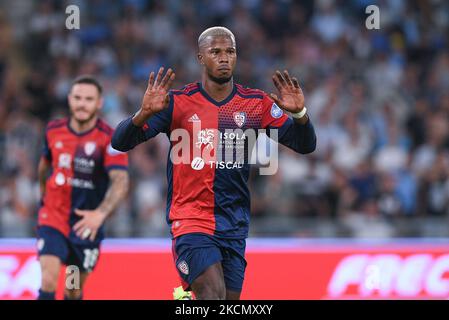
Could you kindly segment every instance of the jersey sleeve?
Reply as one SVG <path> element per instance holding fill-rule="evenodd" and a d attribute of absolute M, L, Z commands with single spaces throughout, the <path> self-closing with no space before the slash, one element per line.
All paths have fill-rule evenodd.
<path fill-rule="evenodd" d="M 284 113 L 284 112 L 268 95 L 264 94 L 264 97 L 262 101 L 262 116 L 261 127 L 264 129 L 279 129 L 278 136 L 281 137 L 285 132 L 285 125 L 289 119 L 288 115 Z"/>
<path fill-rule="evenodd" d="M 127 170 L 128 168 L 128 155 L 126 152 L 122 152 L 117 150 L 112 147 L 111 142 L 110 140 L 109 140 L 104 152 L 104 166 L 106 171 L 109 171 L 115 169 Z"/>
<path fill-rule="evenodd" d="M 274 138 L 271 134 L 271 130 L 277 130 L 277 140 L 278 142 L 299 153 L 304 154 L 310 153 L 314 151 L 316 147 L 316 135 L 313 126 L 309 118 L 306 124 L 302 125 L 297 123 L 282 110 L 269 96 L 265 95 L 263 101 L 262 128 L 267 129 L 267 134 L 270 138 Z"/>

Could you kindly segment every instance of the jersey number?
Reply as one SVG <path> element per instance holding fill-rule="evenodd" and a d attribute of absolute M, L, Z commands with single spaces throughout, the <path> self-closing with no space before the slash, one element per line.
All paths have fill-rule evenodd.
<path fill-rule="evenodd" d="M 99 250 L 97 249 L 85 249 L 84 252 L 84 259 L 83 266 L 85 269 L 90 271 L 96 264 L 99 254 Z"/>

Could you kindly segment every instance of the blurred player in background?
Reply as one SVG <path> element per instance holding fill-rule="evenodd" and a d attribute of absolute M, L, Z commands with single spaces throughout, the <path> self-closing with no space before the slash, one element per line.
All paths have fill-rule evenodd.
<path fill-rule="evenodd" d="M 44 151 L 40 161 L 38 171 L 41 193 L 43 199 L 38 218 L 38 251 L 42 274 L 42 283 L 38 299 L 54 299 L 59 275 L 62 264 L 77 266 L 80 271 L 80 280 L 79 289 L 65 289 L 64 294 L 65 299 L 82 299 L 82 289 L 88 275 L 94 269 L 99 257 L 100 244 L 103 237 L 103 222 L 114 210 L 127 193 L 129 181 L 127 169 L 128 163 L 127 154 L 114 150 L 110 143 L 113 131 L 98 115 L 103 103 L 101 86 L 95 78 L 88 76 L 81 76 L 74 81 L 68 97 L 70 112 L 70 118 L 51 121 L 46 128 Z"/>
<path fill-rule="evenodd" d="M 162 67 L 155 78 L 153 71 L 150 75 L 148 85 L 139 111 L 119 124 L 111 142 L 116 150 L 127 151 L 162 132 L 168 135 L 180 127 L 189 133 L 189 144 L 192 148 L 210 149 L 214 151 L 217 147 L 215 139 L 227 129 L 277 129 L 279 142 L 300 153 L 306 154 L 314 151 L 316 146 L 315 132 L 306 112 L 303 93 L 296 78 L 290 78 L 288 72 L 281 73 L 277 71 L 273 76 L 273 81 L 280 94 L 269 96 L 261 90 L 249 89 L 233 82 L 233 73 L 236 63 L 236 45 L 235 38 L 231 31 L 222 27 L 214 27 L 203 31 L 198 40 L 198 60 L 202 67 L 202 82 L 188 84 L 181 90 L 169 90 L 176 75 L 170 68 L 164 76 Z M 248 235 L 250 206 L 249 191 L 247 185 L 250 167 L 248 163 L 224 163 L 216 160 L 217 152 L 212 152 L 212 162 L 200 158 L 190 159 L 190 163 L 175 163 L 169 157 L 167 171 L 168 181 L 167 220 L 171 228 L 174 259 L 184 290 L 192 291 L 197 299 L 240 299 L 246 264 L 245 255 L 246 239 Z M 206 130 L 194 132 L 195 124 Z M 181 142 L 171 141 L 171 150 Z M 292 113 L 292 117 L 287 116 L 281 109 Z"/>

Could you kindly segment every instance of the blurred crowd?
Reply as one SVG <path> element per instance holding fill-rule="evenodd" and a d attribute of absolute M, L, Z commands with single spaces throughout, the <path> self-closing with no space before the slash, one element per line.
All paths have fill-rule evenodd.
<path fill-rule="evenodd" d="M 199 80 L 200 70 L 196 57 L 198 35 L 208 27 L 220 24 L 229 28 L 236 34 L 238 59 L 235 81 L 246 86 L 276 92 L 270 77 L 276 69 L 286 69 L 299 78 L 305 94 L 307 107 L 318 137 L 317 149 L 312 155 L 300 156 L 285 148 L 281 148 L 279 170 L 275 176 L 261 176 L 254 170 L 250 185 L 252 192 L 252 235 L 265 235 L 262 220 L 286 225 L 278 235 L 295 236 L 318 236 L 312 231 L 301 231 L 301 221 L 327 222 L 334 227 L 326 236 L 383 237 L 433 235 L 418 228 L 401 234 L 397 221 L 437 221 L 436 227 L 448 231 L 449 209 L 449 3 L 445 1 L 303 0 L 181 1 L 132 0 L 0 1 L 0 237 L 33 236 L 39 198 L 36 167 L 40 156 L 44 127 L 49 120 L 67 115 L 68 108 L 66 98 L 72 79 L 81 74 L 97 75 L 105 87 L 103 116 L 112 127 L 139 108 L 149 72 L 163 66 L 174 68 L 177 76 L 174 88 Z M 130 152 L 131 191 L 127 200 L 107 224 L 109 236 L 168 236 L 165 218 L 166 177 L 165 171 L 168 140 L 161 135 Z M 79 5 L 81 18 L 79 31 L 65 29 L 65 7 L 70 4 Z M 374 3 L 380 8 L 380 30 L 367 30 L 365 7 Z M 276 224 L 270 224 L 270 230 L 276 230 Z"/>

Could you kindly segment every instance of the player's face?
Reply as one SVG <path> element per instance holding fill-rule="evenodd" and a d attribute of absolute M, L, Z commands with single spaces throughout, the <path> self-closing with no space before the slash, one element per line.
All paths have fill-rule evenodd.
<path fill-rule="evenodd" d="M 201 48 L 198 57 L 200 63 L 204 65 L 209 77 L 213 80 L 219 83 L 225 83 L 231 80 L 236 63 L 237 58 L 235 45 L 229 36 L 216 36 L 212 37 L 206 38 L 205 43 Z"/>
<path fill-rule="evenodd" d="M 73 118 L 77 121 L 82 122 L 86 122 L 90 120 L 96 116 L 102 105 L 102 99 L 98 90 L 96 86 L 91 84 L 81 83 L 73 86 L 68 98 L 70 109 L 71 114 Z"/>

